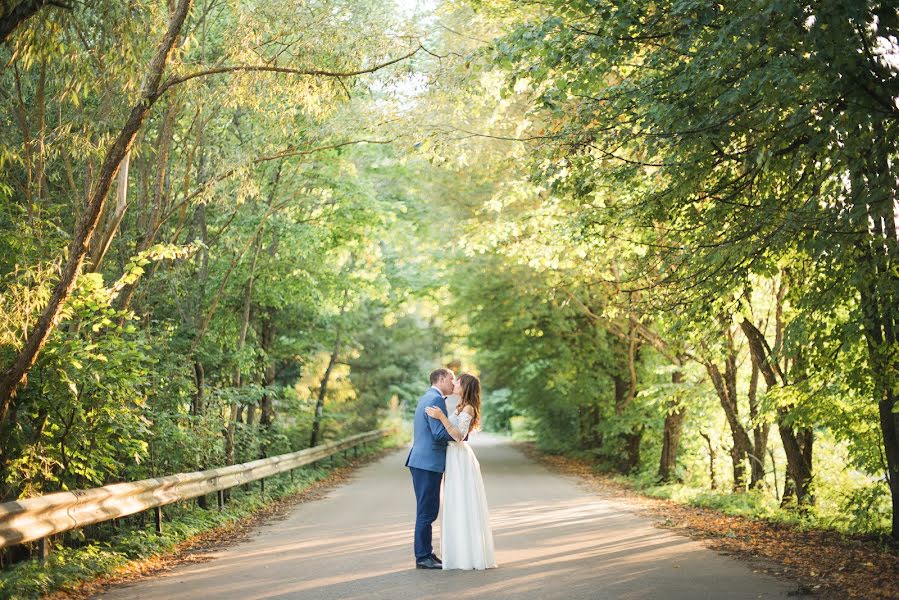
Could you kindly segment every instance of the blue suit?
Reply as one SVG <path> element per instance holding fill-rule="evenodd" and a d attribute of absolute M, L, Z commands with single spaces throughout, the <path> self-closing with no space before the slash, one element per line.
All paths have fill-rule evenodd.
<path fill-rule="evenodd" d="M 417 503 L 414 548 L 416 561 L 421 561 L 432 555 L 432 524 L 436 520 L 439 510 L 440 487 L 445 467 L 447 443 L 453 439 L 439 420 L 430 418 L 425 412 L 425 408 L 432 406 L 439 407 L 445 414 L 447 410 L 445 400 L 441 393 L 432 387 L 419 400 L 414 417 L 413 444 L 405 464 L 410 468 Z"/>

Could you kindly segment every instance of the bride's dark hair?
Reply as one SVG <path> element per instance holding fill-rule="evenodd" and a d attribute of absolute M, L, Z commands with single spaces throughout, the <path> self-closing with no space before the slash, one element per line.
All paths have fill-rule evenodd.
<path fill-rule="evenodd" d="M 476 429 L 479 424 L 481 397 L 480 383 L 478 378 L 470 374 L 465 373 L 459 376 L 459 382 L 462 389 L 461 399 L 456 408 L 456 414 L 459 414 L 465 406 L 472 406 L 474 413 L 470 428 L 472 430 Z"/>

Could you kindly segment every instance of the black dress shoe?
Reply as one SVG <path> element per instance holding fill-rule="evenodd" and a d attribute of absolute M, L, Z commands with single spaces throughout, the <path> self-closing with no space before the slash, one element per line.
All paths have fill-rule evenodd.
<path fill-rule="evenodd" d="M 438 564 L 442 566 L 442 560 L 432 553 L 430 556 L 431 560 L 432 559 Z"/>
<path fill-rule="evenodd" d="M 442 569 L 442 564 L 431 557 L 426 558 L 416 562 L 416 569 Z"/>

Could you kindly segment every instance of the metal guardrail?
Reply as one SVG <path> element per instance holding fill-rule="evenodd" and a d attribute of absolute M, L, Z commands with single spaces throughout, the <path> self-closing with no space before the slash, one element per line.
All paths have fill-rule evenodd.
<path fill-rule="evenodd" d="M 0 548 L 41 539 L 52 535 L 155 508 L 157 531 L 161 531 L 162 506 L 217 492 L 220 507 L 224 503 L 223 491 L 236 486 L 259 480 L 304 466 L 386 436 L 391 430 L 383 429 L 368 432 L 296 452 L 257 460 L 246 463 L 191 473 L 182 473 L 159 478 L 113 484 L 93 489 L 54 493 L 0 504 Z"/>

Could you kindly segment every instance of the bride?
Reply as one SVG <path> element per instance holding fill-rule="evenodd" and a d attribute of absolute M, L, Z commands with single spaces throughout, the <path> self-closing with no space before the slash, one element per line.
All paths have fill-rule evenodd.
<path fill-rule="evenodd" d="M 477 377 L 469 374 L 462 374 L 454 382 L 453 394 L 461 398 L 449 417 L 438 406 L 425 409 L 429 417 L 440 420 L 455 442 L 450 442 L 447 447 L 441 534 L 441 540 L 443 569 L 479 569 L 496 568 L 492 532 L 490 527 L 487 501 L 478 460 L 466 440 L 468 432 L 478 427 L 480 406 L 480 383 Z"/>

